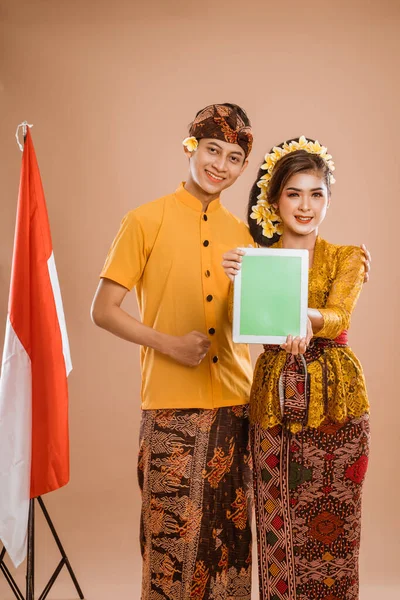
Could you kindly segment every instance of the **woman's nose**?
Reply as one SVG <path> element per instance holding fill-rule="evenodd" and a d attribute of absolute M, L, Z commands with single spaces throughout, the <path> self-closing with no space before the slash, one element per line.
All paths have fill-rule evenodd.
<path fill-rule="evenodd" d="M 301 200 L 300 206 L 299 209 L 305 212 L 309 210 L 310 206 L 310 204 L 308 196 L 303 196 Z"/>

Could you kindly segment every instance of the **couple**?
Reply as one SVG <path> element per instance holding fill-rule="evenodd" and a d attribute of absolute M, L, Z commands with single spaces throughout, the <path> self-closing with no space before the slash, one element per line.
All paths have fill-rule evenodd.
<path fill-rule="evenodd" d="M 220 194 L 234 183 L 247 166 L 253 138 L 247 114 L 235 104 L 211 105 L 198 112 L 183 143 L 190 164 L 187 180 L 173 193 L 134 209 L 126 215 L 107 256 L 91 311 L 95 324 L 126 340 L 141 345 L 142 411 L 138 473 L 142 494 L 141 545 L 143 559 L 142 600 L 251 600 L 251 525 L 253 490 L 255 499 L 261 599 L 268 600 L 356 600 L 358 596 L 358 566 L 361 490 L 368 459 L 368 404 L 361 367 L 346 343 L 351 314 L 369 270 L 369 253 L 354 247 L 333 246 L 318 237 L 318 228 L 329 206 L 334 165 L 325 148 L 303 137 L 277 146 L 266 156 L 250 194 L 248 227 L 221 205 Z M 288 338 L 283 347 L 266 345 L 253 374 L 247 345 L 233 344 L 228 316 L 231 281 L 240 267 L 241 252 L 231 249 L 255 244 L 310 250 L 308 333 L 306 339 Z M 141 317 L 140 323 L 121 308 L 124 297 L 135 286 Z"/>

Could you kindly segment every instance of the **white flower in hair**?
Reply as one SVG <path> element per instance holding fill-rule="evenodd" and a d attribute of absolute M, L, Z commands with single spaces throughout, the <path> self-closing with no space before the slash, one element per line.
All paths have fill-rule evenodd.
<path fill-rule="evenodd" d="M 191 152 L 193 152 L 197 150 L 198 146 L 198 141 L 195 137 L 191 136 L 193 137 L 188 137 L 183 140 L 182 144 Z"/>

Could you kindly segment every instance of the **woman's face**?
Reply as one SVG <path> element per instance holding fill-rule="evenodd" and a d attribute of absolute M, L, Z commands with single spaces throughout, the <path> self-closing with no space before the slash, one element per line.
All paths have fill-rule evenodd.
<path fill-rule="evenodd" d="M 278 211 L 283 223 L 284 231 L 289 231 L 293 234 L 301 236 L 307 236 L 317 230 L 319 226 L 325 218 L 327 209 L 330 203 L 330 196 L 324 179 L 316 172 L 302 172 L 292 176 L 286 184 L 283 190 L 278 203 L 275 207 Z"/>

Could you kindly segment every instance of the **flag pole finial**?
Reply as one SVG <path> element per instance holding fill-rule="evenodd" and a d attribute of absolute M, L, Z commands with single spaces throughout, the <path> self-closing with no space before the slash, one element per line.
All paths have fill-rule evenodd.
<path fill-rule="evenodd" d="M 29 128 L 33 127 L 33 124 L 30 124 L 26 121 L 24 121 L 18 125 L 17 128 L 15 136 L 17 141 L 17 143 L 22 153 L 23 149 L 23 146 L 20 141 L 19 138 L 19 134 L 20 128 L 22 128 L 23 138 L 25 138 L 28 126 Z"/>

